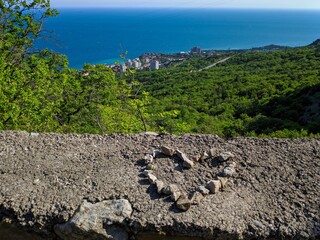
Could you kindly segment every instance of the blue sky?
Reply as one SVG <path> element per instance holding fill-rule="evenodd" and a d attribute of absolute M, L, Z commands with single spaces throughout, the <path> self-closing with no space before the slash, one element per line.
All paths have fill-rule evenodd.
<path fill-rule="evenodd" d="M 196 7 L 207 8 L 290 8 L 297 9 L 301 8 L 314 9 L 320 9 L 320 0 L 51 0 L 51 5 L 54 7 L 170 7 L 175 8 L 179 7 L 192 8 Z"/>

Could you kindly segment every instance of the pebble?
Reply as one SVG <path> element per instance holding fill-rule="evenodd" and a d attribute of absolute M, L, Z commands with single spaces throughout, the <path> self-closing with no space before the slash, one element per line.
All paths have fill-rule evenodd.
<path fill-rule="evenodd" d="M 171 200 L 175 202 L 178 200 L 181 195 L 181 192 L 180 191 L 176 191 L 172 193 L 171 196 Z"/>
<path fill-rule="evenodd" d="M 191 169 L 194 165 L 193 161 L 192 161 L 188 159 L 187 158 L 184 162 L 183 160 L 183 167 L 189 169 Z"/>
<path fill-rule="evenodd" d="M 218 193 L 221 187 L 221 184 L 219 180 L 212 180 L 208 182 L 207 185 L 207 186 L 211 193 Z"/>
<path fill-rule="evenodd" d="M 163 181 L 159 180 L 156 180 L 155 183 L 157 189 L 157 193 L 160 194 L 161 194 L 163 189 L 164 189 L 164 185 Z"/>
<path fill-rule="evenodd" d="M 152 174 L 148 174 L 148 176 L 147 176 L 149 180 L 150 183 L 154 184 L 156 182 L 157 178 L 156 176 Z"/>
<path fill-rule="evenodd" d="M 193 193 L 190 200 L 191 202 L 191 204 L 195 205 L 199 205 L 200 203 L 204 198 L 203 194 L 197 191 Z"/>
<path fill-rule="evenodd" d="M 183 161 L 183 167 L 187 168 L 189 169 L 193 167 L 194 165 L 193 161 L 190 160 L 184 153 L 179 150 L 177 150 L 176 153 L 179 158 Z"/>
<path fill-rule="evenodd" d="M 208 190 L 205 186 L 199 186 L 198 188 L 199 192 L 203 195 L 208 195 L 210 191 L 209 192 L 209 188 Z"/>
<path fill-rule="evenodd" d="M 229 152 L 223 152 L 225 153 L 221 153 L 218 158 L 219 158 L 219 161 L 224 162 L 229 160 L 235 157 L 233 153 Z"/>
<path fill-rule="evenodd" d="M 203 152 L 201 156 L 200 160 L 205 160 L 209 158 L 209 156 L 207 152 Z"/>
<path fill-rule="evenodd" d="M 178 192 L 180 191 L 178 185 L 174 184 L 171 184 L 169 185 L 163 189 L 163 193 L 167 195 L 170 195 L 174 192 Z"/>
<path fill-rule="evenodd" d="M 144 170 L 142 174 L 146 177 L 148 177 L 149 174 L 153 174 L 153 171 L 151 170 Z"/>
<path fill-rule="evenodd" d="M 177 208 L 181 210 L 186 211 L 191 207 L 191 200 L 189 199 L 188 198 L 186 195 L 181 195 L 177 202 L 176 203 Z"/>
<path fill-rule="evenodd" d="M 144 157 L 146 164 L 149 164 L 153 162 L 154 158 L 152 155 L 149 154 Z"/>
<path fill-rule="evenodd" d="M 222 189 L 223 188 L 225 188 L 228 181 L 228 178 L 224 177 L 218 177 L 219 182 L 220 181 Z"/>
<path fill-rule="evenodd" d="M 173 156 L 175 154 L 175 150 L 166 146 L 162 146 L 160 149 L 163 154 L 169 156 Z"/>
<path fill-rule="evenodd" d="M 211 148 L 209 151 L 208 156 L 212 158 L 216 156 L 217 150 L 216 148 Z"/>
<path fill-rule="evenodd" d="M 150 171 L 151 170 L 155 170 L 156 169 L 155 165 L 151 164 L 148 164 L 146 167 L 146 169 Z"/>

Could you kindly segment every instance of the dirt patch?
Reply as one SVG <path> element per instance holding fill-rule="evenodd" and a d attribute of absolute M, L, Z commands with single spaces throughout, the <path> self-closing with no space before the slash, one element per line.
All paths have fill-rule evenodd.
<path fill-rule="evenodd" d="M 34 134 L 7 131 L 0 134 L 0 220 L 9 219 L 20 229 L 33 232 L 44 239 L 57 239 L 52 230 L 55 224 L 67 222 L 85 199 L 91 202 L 113 199 L 127 199 L 132 204 L 133 213 L 127 223 L 132 236 L 147 232 L 164 234 L 172 236 L 184 236 L 208 239 L 274 238 L 289 239 L 316 239 L 320 237 L 320 139 L 299 139 L 295 140 L 240 138 L 232 139 L 227 141 L 212 135 L 184 135 L 180 136 L 139 134 L 133 135 L 88 135 Z M 193 206 L 186 212 L 181 212 L 164 196 L 158 194 L 154 186 L 149 184 L 141 175 L 144 166 L 143 157 L 163 145 L 171 146 L 182 151 L 190 157 L 214 147 L 222 152 L 229 151 L 235 154 L 237 165 L 237 172 L 222 192 L 205 197 L 199 205 Z M 157 176 L 167 183 L 177 182 L 187 191 L 191 191 L 212 178 L 224 165 L 216 165 L 209 159 L 201 163 L 196 163 L 194 168 L 187 170 L 177 168 L 178 162 L 171 158 L 164 157 L 156 160 Z"/>

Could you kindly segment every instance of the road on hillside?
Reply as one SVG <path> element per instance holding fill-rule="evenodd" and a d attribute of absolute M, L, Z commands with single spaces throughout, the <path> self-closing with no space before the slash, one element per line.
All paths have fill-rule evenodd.
<path fill-rule="evenodd" d="M 210 68 L 214 67 L 219 64 L 225 62 L 231 58 L 232 56 L 225 58 L 217 62 L 206 67 L 199 70 L 199 72 L 203 71 L 204 70 L 210 69 Z"/>

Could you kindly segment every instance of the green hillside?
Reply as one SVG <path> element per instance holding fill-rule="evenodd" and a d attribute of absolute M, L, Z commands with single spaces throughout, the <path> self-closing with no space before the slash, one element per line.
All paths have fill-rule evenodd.
<path fill-rule="evenodd" d="M 235 136 L 239 135 L 254 136 L 303 136 L 320 133 L 320 45 L 315 44 L 307 47 L 282 50 L 274 52 L 248 52 L 237 54 L 224 63 L 218 65 L 207 70 L 197 71 L 203 67 L 212 63 L 212 59 L 191 59 L 178 67 L 151 72 L 141 72 L 137 73 L 136 79 L 142 83 L 143 90 L 148 91 L 154 99 L 147 111 L 151 116 L 157 113 L 174 113 L 150 122 L 151 128 L 156 130 L 177 133 L 191 132 L 198 133 L 213 133 L 224 136 Z"/>
<path fill-rule="evenodd" d="M 105 65 L 85 65 L 82 70 L 68 68 L 68 59 L 47 49 L 40 51 L 34 48 L 34 41 L 45 34 L 42 30 L 43 23 L 47 18 L 56 16 L 58 12 L 50 7 L 50 1 L 8 0 L 0 1 L 0 130 L 22 130 L 42 132 L 83 133 L 103 134 L 120 132 L 125 133 L 135 133 L 145 131 L 168 132 L 176 134 L 193 133 L 217 134 L 224 137 L 239 136 L 266 136 L 289 137 L 320 136 L 320 40 L 306 47 L 290 49 L 272 46 L 245 51 L 221 51 L 213 57 L 196 57 L 162 70 L 134 72 L 130 71 L 126 74 L 116 74 Z"/>

